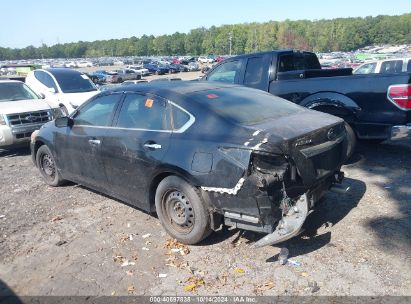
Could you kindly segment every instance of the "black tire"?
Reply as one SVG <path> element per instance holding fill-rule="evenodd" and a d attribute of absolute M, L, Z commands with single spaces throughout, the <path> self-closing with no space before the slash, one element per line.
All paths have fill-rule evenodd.
<path fill-rule="evenodd" d="M 122 78 L 118 78 L 118 82 L 117 80 L 118 83 L 122 83 L 123 79 Z"/>
<path fill-rule="evenodd" d="M 185 244 L 195 244 L 206 238 L 212 231 L 210 227 L 210 217 L 206 206 L 198 189 L 197 189 L 182 179 L 176 176 L 169 176 L 161 181 L 156 191 L 155 199 L 156 211 L 163 227 L 172 237 Z"/>
<path fill-rule="evenodd" d="M 38 150 L 36 156 L 36 163 L 39 170 L 45 182 L 49 185 L 54 187 L 59 186 L 63 184 L 65 180 L 61 178 L 61 176 L 57 169 L 54 157 L 49 149 L 46 145 L 42 145 Z"/>
<path fill-rule="evenodd" d="M 355 133 L 351 126 L 346 122 L 345 123 L 345 127 L 347 135 L 347 147 L 346 160 L 349 160 L 353 154 L 355 150 L 357 142 L 356 134 Z"/>

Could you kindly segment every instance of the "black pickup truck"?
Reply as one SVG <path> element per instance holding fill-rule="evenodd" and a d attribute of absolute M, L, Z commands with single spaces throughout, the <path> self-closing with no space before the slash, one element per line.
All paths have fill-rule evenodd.
<path fill-rule="evenodd" d="M 411 138 L 411 73 L 352 75 L 352 69 L 342 69 L 330 70 L 322 69 L 318 59 L 314 53 L 291 50 L 276 50 L 272 51 L 237 56 L 225 60 L 209 71 L 201 80 L 225 82 L 239 84 L 263 90 L 291 101 L 305 107 L 324 112 L 343 118 L 346 122 L 347 135 L 350 143 L 348 151 L 349 157 L 354 149 L 357 138 L 379 140 L 390 139 L 394 140 Z"/>

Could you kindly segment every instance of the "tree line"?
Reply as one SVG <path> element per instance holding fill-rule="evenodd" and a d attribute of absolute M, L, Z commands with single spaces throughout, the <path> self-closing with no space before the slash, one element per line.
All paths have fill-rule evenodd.
<path fill-rule="evenodd" d="M 250 23 L 216 26 L 192 29 L 187 33 L 175 33 L 170 35 L 152 36 L 144 35 L 139 38 L 135 37 L 120 39 L 101 40 L 90 42 L 81 41 L 73 43 L 56 44 L 51 46 L 44 44 L 39 47 L 29 46 L 21 49 L 0 47 L 0 60 L 47 58 L 70 58 L 115 56 L 185 55 L 220 54 L 229 54 L 231 48 L 232 54 L 238 54 L 282 48 L 289 48 L 309 50 L 317 52 L 340 51 L 349 51 L 373 44 L 411 44 L 411 12 L 398 16 L 382 16 L 359 18 L 341 18 L 326 20 L 272 21 L 261 23 Z"/>

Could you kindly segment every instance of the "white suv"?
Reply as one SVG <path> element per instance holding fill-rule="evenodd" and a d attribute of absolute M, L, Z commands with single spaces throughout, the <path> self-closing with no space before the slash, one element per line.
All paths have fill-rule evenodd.
<path fill-rule="evenodd" d="M 9 148 L 30 143 L 31 132 L 39 129 L 43 124 L 54 119 L 62 114 L 57 105 L 51 105 L 32 91 L 27 85 L 22 82 L 13 80 L 0 80 L 0 148 Z"/>
<path fill-rule="evenodd" d="M 98 93 L 99 91 L 92 81 L 85 74 L 75 70 L 64 68 L 52 68 L 48 69 L 40 69 L 29 72 L 26 78 L 26 84 L 38 94 L 42 94 L 46 97 L 59 105 L 66 114 L 73 112 L 76 108 Z"/>

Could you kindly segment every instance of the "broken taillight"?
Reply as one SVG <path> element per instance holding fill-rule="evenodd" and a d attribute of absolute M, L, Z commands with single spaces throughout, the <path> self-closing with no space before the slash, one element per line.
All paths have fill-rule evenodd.
<path fill-rule="evenodd" d="M 392 102 L 398 107 L 403 110 L 411 110 L 411 85 L 407 84 L 408 85 L 393 85 L 388 88 L 388 99 Z"/>

